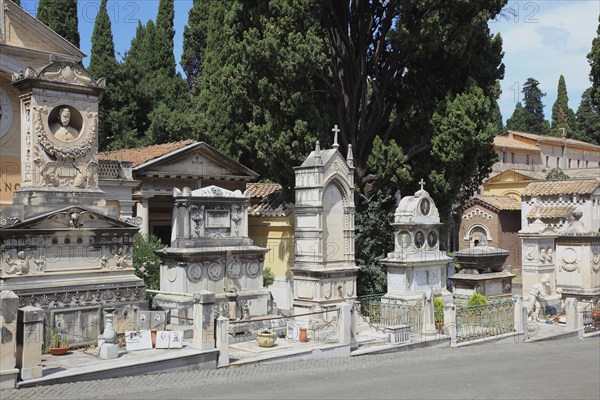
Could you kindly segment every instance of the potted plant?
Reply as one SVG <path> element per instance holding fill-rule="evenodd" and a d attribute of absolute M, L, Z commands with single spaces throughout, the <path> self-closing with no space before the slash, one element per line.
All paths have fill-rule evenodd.
<path fill-rule="evenodd" d="M 260 348 L 261 347 L 273 347 L 277 338 L 277 337 L 276 333 L 269 329 L 265 329 L 257 334 L 257 342 Z"/>
<path fill-rule="evenodd" d="M 50 347 L 50 351 L 52 355 L 64 355 L 69 351 L 70 347 L 66 334 L 60 332 L 56 329 L 52 329 L 51 334 Z"/>
<path fill-rule="evenodd" d="M 434 299 L 434 313 L 435 325 L 439 333 L 440 332 L 441 333 L 444 326 L 444 303 L 442 299 L 438 297 L 437 297 L 435 298 Z"/>
<path fill-rule="evenodd" d="M 489 303 L 485 296 L 477 292 L 474 292 L 467 302 L 467 307 L 474 307 L 468 313 L 467 318 L 470 324 L 475 326 L 479 326 L 483 325 L 483 311 L 475 307 L 485 305 Z"/>

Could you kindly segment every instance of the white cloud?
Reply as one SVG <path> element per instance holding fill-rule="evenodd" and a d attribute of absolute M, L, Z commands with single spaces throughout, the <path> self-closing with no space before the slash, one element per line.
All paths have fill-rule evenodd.
<path fill-rule="evenodd" d="M 570 1 L 510 2 L 506 9 L 510 11 L 504 14 L 510 20 L 502 19 L 489 25 L 493 33 L 499 32 L 503 36 L 504 62 L 506 69 L 505 78 L 502 83 L 503 94 L 500 100 L 501 109 L 505 119 L 511 115 L 515 105 L 514 101 L 515 81 L 520 86 L 527 78 L 532 77 L 538 80 L 542 90 L 548 94 L 544 99 L 546 118 L 550 118 L 552 105 L 556 97 L 556 88 L 560 74 L 565 76 L 571 107 L 576 111 L 582 92 L 591 85 L 588 77 L 590 68 L 586 56 L 589 51 L 598 26 L 598 16 L 600 12 L 600 2 L 594 1 Z"/>

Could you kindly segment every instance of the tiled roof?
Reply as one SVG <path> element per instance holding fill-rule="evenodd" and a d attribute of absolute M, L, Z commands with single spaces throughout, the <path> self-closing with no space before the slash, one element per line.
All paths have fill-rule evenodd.
<path fill-rule="evenodd" d="M 600 184 L 600 181 L 596 179 L 582 179 L 580 180 L 569 180 L 543 181 L 533 182 L 528 185 L 523 192 L 523 196 L 548 196 L 557 195 L 580 194 L 580 195 L 593 193 Z"/>
<path fill-rule="evenodd" d="M 261 183 L 249 183 L 247 186 L 247 191 L 251 200 L 251 204 L 248 211 L 248 216 L 263 217 L 283 217 L 290 214 L 293 206 L 291 203 L 286 203 L 283 196 L 281 185 L 277 184 Z"/>
<path fill-rule="evenodd" d="M 572 179 L 578 179 L 595 178 L 600 177 L 600 167 L 593 167 L 589 168 L 585 168 L 567 169 L 563 170 L 564 173 Z"/>
<path fill-rule="evenodd" d="M 498 147 L 504 147 L 516 149 L 522 149 L 527 150 L 540 151 L 539 147 L 533 144 L 523 142 L 510 137 L 504 136 L 495 136 L 494 139 L 494 145 Z"/>
<path fill-rule="evenodd" d="M 477 195 L 472 198 L 465 206 L 465 208 L 470 206 L 474 204 L 480 204 L 488 207 L 497 211 L 512 211 L 521 210 L 521 203 L 516 199 L 511 196 L 482 195 L 481 195 Z"/>
<path fill-rule="evenodd" d="M 274 192 L 279 191 L 282 189 L 281 185 L 276 183 L 250 183 L 246 185 L 246 189 L 250 198 L 262 198 L 269 195 Z"/>
<path fill-rule="evenodd" d="M 542 142 L 557 144 L 563 144 L 563 137 L 549 136 L 539 135 L 535 134 L 516 131 L 507 131 L 506 133 L 520 136 L 528 138 L 534 140 Z M 576 145 L 595 149 L 600 151 L 600 146 L 578 140 L 567 138 L 566 141 L 567 144 Z"/>
<path fill-rule="evenodd" d="M 528 219 L 534 219 L 538 217 L 542 219 L 559 218 L 566 218 L 570 216 L 572 212 L 576 207 L 571 205 L 560 205 L 556 206 L 538 206 L 531 209 L 527 216 Z"/>
<path fill-rule="evenodd" d="M 173 151 L 178 150 L 195 142 L 196 141 L 190 139 L 181 141 L 154 145 L 136 148 L 116 150 L 117 151 L 103 152 L 98 154 L 98 158 L 102 160 L 112 160 L 129 161 L 133 162 L 133 167 L 136 167 L 154 159 L 161 157 Z"/>

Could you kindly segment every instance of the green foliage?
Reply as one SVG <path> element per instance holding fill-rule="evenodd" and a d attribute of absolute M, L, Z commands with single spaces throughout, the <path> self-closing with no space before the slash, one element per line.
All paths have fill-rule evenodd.
<path fill-rule="evenodd" d="M 365 190 L 365 194 L 369 195 L 374 192 L 380 190 L 384 190 L 388 195 L 411 182 L 410 167 L 404 162 L 405 156 L 403 151 L 392 138 L 386 145 L 379 136 L 376 136 L 373 143 L 373 149 L 367 162 L 368 171 L 370 172 L 370 181 L 375 183 L 370 184 L 367 176 L 364 180 L 366 183 Z"/>
<path fill-rule="evenodd" d="M 360 195 L 357 207 L 360 211 L 356 215 L 356 222 L 355 226 L 356 232 L 356 262 L 359 268 L 357 283 L 357 291 L 359 296 L 381 293 L 385 293 L 387 286 L 387 278 L 385 269 L 379 261 L 386 256 L 387 252 L 394 248 L 394 239 L 393 232 L 389 225 L 392 220 L 392 211 L 395 205 L 393 196 L 380 190 L 368 198 Z"/>
<path fill-rule="evenodd" d="M 264 267 L 263 272 L 263 287 L 267 287 L 271 285 L 275 282 L 275 275 L 272 271 L 270 267 Z"/>
<path fill-rule="evenodd" d="M 576 129 L 573 133 L 573 138 L 594 144 L 600 145 L 600 112 L 596 106 L 593 103 L 591 98 L 592 88 L 589 88 L 583 93 L 579 107 L 576 114 Z"/>
<path fill-rule="evenodd" d="M 597 30 L 597 34 L 592 43 L 592 47 L 590 53 L 588 53 L 587 57 L 591 67 L 590 74 L 590 80 L 592 83 L 592 90 L 590 94 L 591 100 L 594 105 L 595 105 L 596 109 L 600 109 L 600 15 L 599 18 L 599 24 Z"/>
<path fill-rule="evenodd" d="M 548 172 L 545 179 L 548 180 L 564 180 L 569 179 L 569 176 L 565 173 L 559 168 L 554 168 Z"/>
<path fill-rule="evenodd" d="M 527 132 L 528 127 L 526 123 L 526 117 L 527 111 L 523 107 L 521 102 L 518 102 L 516 105 L 512 115 L 507 121 L 507 129 L 510 130 L 522 132 Z"/>
<path fill-rule="evenodd" d="M 194 0 L 193 4 L 188 14 L 188 24 L 184 27 L 183 38 L 183 52 L 181 62 L 182 67 L 186 74 L 186 78 L 189 86 L 193 91 L 196 96 L 198 88 L 195 83 L 201 72 L 201 66 L 206 45 L 206 35 L 208 28 L 208 18 L 210 9 L 208 2 Z"/>
<path fill-rule="evenodd" d="M 50 343 L 50 347 L 53 348 L 61 348 L 68 347 L 69 345 L 68 337 L 67 337 L 66 333 L 62 332 L 57 329 L 52 329 L 51 332 Z"/>
<path fill-rule="evenodd" d="M 545 119 L 544 115 L 542 99 L 546 94 L 541 91 L 539 87 L 539 82 L 533 78 L 528 78 L 526 82 L 523 85 L 522 91 L 524 98 L 524 108 L 525 112 L 524 117 L 525 123 L 524 132 L 539 134 L 548 134 L 549 124 Z"/>
<path fill-rule="evenodd" d="M 555 136 L 561 136 L 563 132 L 569 137 L 573 137 L 573 131 L 575 128 L 575 115 L 572 109 L 569 108 L 568 103 L 568 99 L 566 83 L 563 75 L 560 75 L 557 92 L 558 93 L 557 98 L 552 108 L 552 134 Z"/>
<path fill-rule="evenodd" d="M 486 297 L 481 294 L 476 292 L 471 296 L 467 302 L 467 306 L 475 306 L 488 304 L 488 299 L 487 301 Z"/>
<path fill-rule="evenodd" d="M 42 22 L 78 48 L 80 44 L 80 36 L 78 30 L 77 0 L 39 0 L 36 17 Z"/>
<path fill-rule="evenodd" d="M 484 178 L 488 176 L 497 157 L 493 147 L 493 139 L 498 131 L 494 119 L 494 99 L 485 95 L 483 90 L 474 85 L 467 88 L 465 92 L 448 98 L 445 106 L 433 115 L 431 120 L 434 130 L 431 153 L 432 164 L 428 177 L 433 192 L 440 198 L 436 202 L 437 207 L 444 211 L 448 212 L 455 202 L 462 203 L 472 196 Z"/>
<path fill-rule="evenodd" d="M 440 298 L 435 296 L 434 301 L 434 314 L 435 322 L 444 322 L 444 301 Z"/>
<path fill-rule="evenodd" d="M 134 238 L 133 259 L 133 266 L 135 270 L 135 275 L 143 279 L 147 289 L 160 290 L 160 258 L 155 254 L 155 250 L 159 250 L 165 247 L 158 237 L 151 235 L 147 237 L 139 232 Z M 147 298 L 150 305 L 154 296 L 154 293 L 147 293 Z"/>
<path fill-rule="evenodd" d="M 378 135 L 386 145 L 393 139 L 405 156 L 405 161 L 411 168 L 414 189 L 418 180 L 440 163 L 430 153 L 436 131 L 433 116 L 445 107 L 447 100 L 467 91 L 468 86 L 479 86 L 491 102 L 496 102 L 499 92 L 497 81 L 503 77 L 501 37 L 490 33 L 486 22 L 500 12 L 506 1 L 487 0 L 476 2 L 449 2 L 433 3 L 420 0 L 403 1 L 325 2 L 323 14 L 332 52 L 332 66 L 331 85 L 336 101 L 336 121 L 341 125 L 342 133 L 340 140 L 342 148 L 351 143 L 355 152 L 356 182 L 361 188 L 372 179 L 367 163 Z M 436 202 L 453 203 L 444 193 L 438 193 L 434 190 L 432 194 Z M 498 113 L 487 113 L 476 118 L 498 120 Z M 448 185 L 448 192 L 458 192 L 453 183 Z M 457 180 L 470 178 L 465 175 Z"/>
<path fill-rule="evenodd" d="M 226 2 L 211 2 L 203 6 L 197 5 L 204 13 L 201 18 L 191 10 L 190 15 L 199 26 L 188 25 L 183 63 L 187 71 L 202 71 L 191 79 L 193 93 L 197 93 L 196 110 L 199 115 L 198 138 L 205 139 L 225 153 L 241 161 L 263 176 L 278 182 L 286 189 L 293 187 L 293 167 L 299 165 L 314 146 L 316 139 L 323 144 L 330 143 L 329 104 L 325 86 L 320 78 L 328 69 L 325 35 L 320 26 L 317 12 L 318 0 L 271 0 L 257 3 L 240 1 Z M 190 35 L 202 29 L 204 34 L 197 38 Z"/>

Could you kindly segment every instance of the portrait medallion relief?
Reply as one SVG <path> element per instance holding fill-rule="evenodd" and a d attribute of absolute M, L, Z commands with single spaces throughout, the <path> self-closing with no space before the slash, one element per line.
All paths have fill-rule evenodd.
<path fill-rule="evenodd" d="M 200 281 L 202 276 L 202 269 L 200 265 L 198 264 L 190 264 L 187 269 L 187 276 L 189 280 L 193 283 L 196 283 Z"/>
<path fill-rule="evenodd" d="M 415 234 L 415 236 L 414 243 L 417 248 L 421 248 L 424 245 L 425 241 L 425 236 L 423 232 L 421 231 L 417 231 Z"/>
<path fill-rule="evenodd" d="M 427 235 L 427 243 L 428 247 L 432 248 L 435 247 L 438 241 L 437 234 L 435 231 L 429 231 Z"/>
<path fill-rule="evenodd" d="M 412 240 L 410 232 L 406 231 L 402 231 L 398 233 L 397 240 L 399 247 L 405 249 L 409 247 L 411 243 Z"/>
<path fill-rule="evenodd" d="M 427 198 L 420 201 L 419 207 L 420 211 L 423 216 L 427 216 L 429 214 L 431 207 L 431 205 L 429 199 L 427 199 Z"/>
<path fill-rule="evenodd" d="M 48 119 L 48 124 L 51 132 L 55 138 L 62 142 L 68 143 L 76 141 L 80 137 L 83 124 L 83 119 L 81 114 L 74 108 L 70 106 L 62 105 L 54 108 L 50 113 Z"/>

